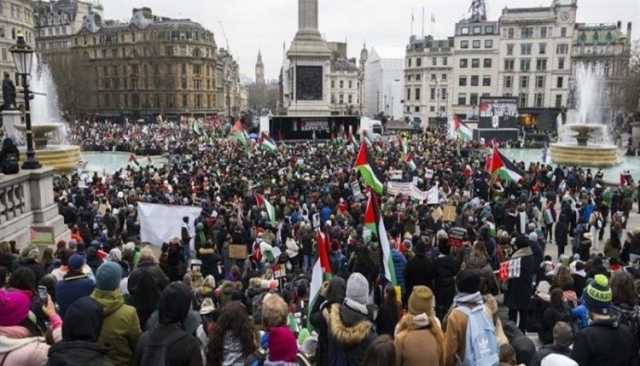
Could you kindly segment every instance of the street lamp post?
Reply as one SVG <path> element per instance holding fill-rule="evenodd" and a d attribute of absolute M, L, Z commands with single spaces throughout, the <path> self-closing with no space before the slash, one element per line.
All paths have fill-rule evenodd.
<path fill-rule="evenodd" d="M 22 165 L 22 169 L 30 170 L 42 168 L 41 164 L 36 160 L 33 142 L 33 136 L 30 111 L 30 99 L 31 95 L 28 83 L 28 77 L 31 73 L 33 54 L 34 52 L 32 47 L 27 45 L 23 34 L 18 33 L 16 44 L 9 49 L 12 55 L 17 69 L 17 73 L 21 76 L 24 96 L 25 116 L 27 148 L 26 159 Z"/>

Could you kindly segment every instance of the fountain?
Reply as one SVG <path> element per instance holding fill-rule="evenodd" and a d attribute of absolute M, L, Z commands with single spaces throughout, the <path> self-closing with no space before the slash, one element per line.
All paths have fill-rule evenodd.
<path fill-rule="evenodd" d="M 570 122 L 565 125 L 558 124 L 559 139 L 557 143 L 551 144 L 550 149 L 551 159 L 557 164 L 575 166 L 608 167 L 620 164 L 621 160 L 617 146 L 613 144 L 607 127 L 604 123 L 605 117 L 602 105 L 606 104 L 606 97 L 603 92 L 606 88 L 603 66 L 592 67 L 580 63 L 576 68 L 576 88 L 575 92 L 577 103 L 577 109 L 568 111 L 566 119 Z"/>
<path fill-rule="evenodd" d="M 57 91 L 48 64 L 38 61 L 39 57 L 34 57 L 30 82 L 30 87 L 34 94 L 30 107 L 31 112 L 33 136 L 37 159 L 45 166 L 51 167 L 60 172 L 67 172 L 75 169 L 80 161 L 80 147 L 66 143 L 66 124 L 62 118 L 59 108 Z M 19 147 L 21 160 L 26 158 L 26 146 L 24 146 L 24 139 L 17 139 L 23 146 Z M 22 124 L 13 124 L 16 131 L 25 132 L 26 126 Z"/>

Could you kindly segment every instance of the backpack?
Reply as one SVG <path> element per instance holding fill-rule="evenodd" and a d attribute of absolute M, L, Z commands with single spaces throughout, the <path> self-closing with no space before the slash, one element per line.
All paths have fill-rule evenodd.
<path fill-rule="evenodd" d="M 456 308 L 466 314 L 468 318 L 467 322 L 465 350 L 464 358 L 460 364 L 464 366 L 491 366 L 498 365 L 499 361 L 499 352 L 497 344 L 496 331 L 494 324 L 484 311 L 484 305 L 476 306 L 473 310 L 463 306 Z"/>
<path fill-rule="evenodd" d="M 640 305 L 636 305 L 631 309 L 624 309 L 619 307 L 615 307 L 612 311 L 617 318 L 619 323 L 627 326 L 631 331 L 637 342 L 640 341 Z"/>
<path fill-rule="evenodd" d="M 158 366 L 167 365 L 167 348 L 171 345 L 188 336 L 188 334 L 182 330 L 178 330 L 178 329 L 163 338 L 160 342 L 156 343 L 150 342 L 144 347 L 143 354 L 141 358 L 140 366 Z"/>

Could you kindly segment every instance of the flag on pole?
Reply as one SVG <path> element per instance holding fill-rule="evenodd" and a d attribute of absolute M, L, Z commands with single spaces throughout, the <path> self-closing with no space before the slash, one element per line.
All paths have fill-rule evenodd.
<path fill-rule="evenodd" d="M 269 221 L 272 223 L 276 223 L 275 210 L 275 208 L 265 199 L 263 195 L 257 194 L 255 196 L 257 206 L 265 209 L 267 213 Z"/>
<path fill-rule="evenodd" d="M 247 146 L 249 142 L 249 139 L 247 134 L 243 127 L 239 119 L 238 121 L 236 121 L 231 131 L 232 138 L 241 145 L 243 146 Z"/>
<path fill-rule="evenodd" d="M 319 230 L 316 232 L 316 239 L 318 259 L 316 261 L 312 270 L 312 275 L 309 294 L 309 314 L 313 308 L 322 287 L 323 282 L 330 277 L 332 273 L 329 256 L 329 241 L 327 235 Z M 307 327 L 311 327 L 309 323 Z"/>
<path fill-rule="evenodd" d="M 369 162 L 367 145 L 361 142 L 359 151 L 354 165 L 354 169 L 358 171 L 362 177 L 366 185 L 372 189 L 376 193 L 381 195 L 384 191 L 384 186 L 382 182 L 378 179 Z"/>
<path fill-rule="evenodd" d="M 523 178 L 524 174 L 513 162 L 502 154 L 499 150 L 497 146 L 494 146 L 489 168 L 490 174 L 501 179 L 506 182 L 514 181 L 517 182 Z"/>
<path fill-rule="evenodd" d="M 377 197 L 374 192 L 369 192 L 369 197 L 365 213 L 365 219 L 364 224 L 367 229 L 372 231 L 376 235 L 379 240 L 380 246 L 382 253 L 382 258 L 385 278 L 394 286 L 398 285 L 396 276 L 395 267 L 391 253 L 391 247 L 382 216 L 377 207 Z"/>
<path fill-rule="evenodd" d="M 406 154 L 404 158 L 404 160 L 412 171 L 414 171 L 416 170 L 416 166 L 415 162 L 414 162 L 411 154 Z"/>
<path fill-rule="evenodd" d="M 472 129 L 462 122 L 459 116 L 455 115 L 450 119 L 449 134 L 450 139 L 459 139 L 465 141 L 470 141 L 473 135 L 472 133 Z"/>
<path fill-rule="evenodd" d="M 263 132 L 261 135 L 260 139 L 260 143 L 259 145 L 263 148 L 268 151 L 275 152 L 277 151 L 277 146 L 275 142 L 271 139 L 270 139 L 268 135 Z"/>
<path fill-rule="evenodd" d="M 192 129 L 194 134 L 198 136 L 202 136 L 203 135 L 201 127 L 199 121 L 194 119 L 192 125 Z"/>

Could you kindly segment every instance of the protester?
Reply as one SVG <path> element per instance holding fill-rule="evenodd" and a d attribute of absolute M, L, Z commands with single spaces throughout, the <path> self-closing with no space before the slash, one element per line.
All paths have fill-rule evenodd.
<path fill-rule="evenodd" d="M 361 365 L 384 366 L 391 366 L 395 365 L 396 356 L 396 352 L 393 341 L 388 335 L 381 335 L 374 340 L 368 348 Z"/>
<path fill-rule="evenodd" d="M 553 329 L 553 343 L 543 346 L 536 354 L 530 366 L 542 366 L 544 360 L 544 365 L 548 365 L 579 366 L 576 362 L 571 359 L 571 344 L 572 346 L 574 336 L 572 327 L 568 323 L 560 321 L 556 323 Z"/>
<path fill-rule="evenodd" d="M 209 366 L 225 366 L 229 365 L 238 366 L 244 365 L 247 360 L 258 350 L 258 343 L 257 334 L 254 326 L 248 316 L 246 308 L 243 304 L 237 301 L 232 301 L 223 308 L 216 324 L 215 330 L 211 336 L 207 349 L 207 361 Z"/>
<path fill-rule="evenodd" d="M 68 266 L 69 270 L 65 275 L 62 281 L 57 282 L 55 289 L 56 301 L 59 307 L 61 316 L 64 318 L 67 308 L 76 300 L 82 297 L 91 295 L 94 289 L 95 285 L 94 281 L 81 271 L 85 263 L 84 257 L 78 254 L 73 254 L 68 261 Z"/>

